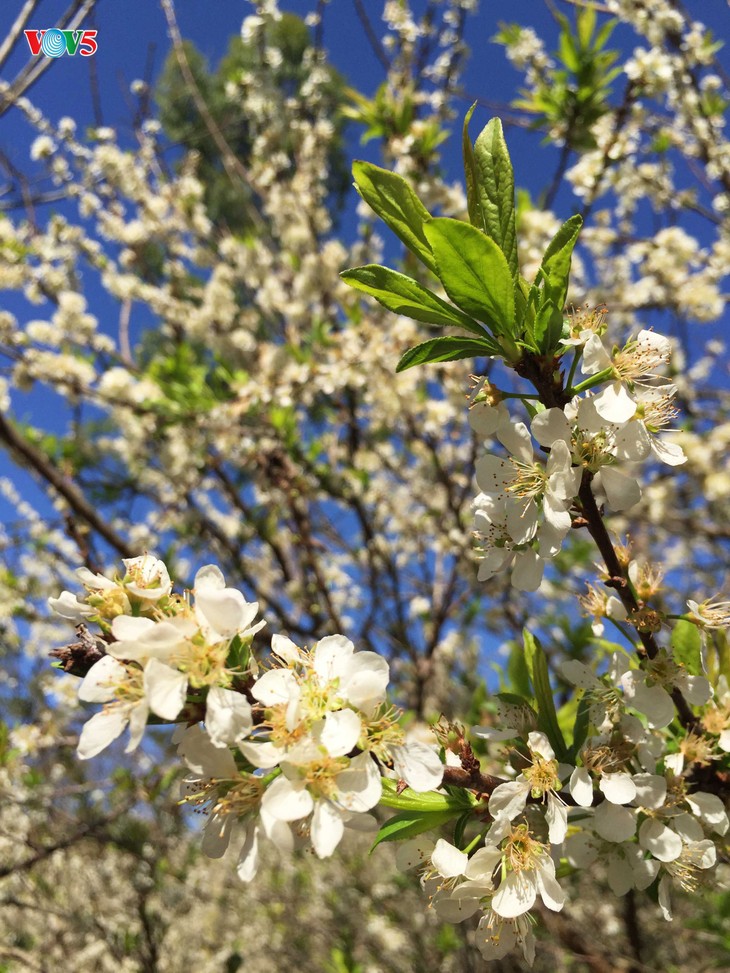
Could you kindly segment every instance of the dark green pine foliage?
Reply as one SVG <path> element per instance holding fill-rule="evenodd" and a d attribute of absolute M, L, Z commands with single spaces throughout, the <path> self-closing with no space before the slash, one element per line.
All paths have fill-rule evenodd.
<path fill-rule="evenodd" d="M 206 188 L 205 199 L 209 216 L 216 226 L 227 226 L 232 232 L 245 232 L 250 226 L 250 210 L 257 202 L 249 188 L 231 180 L 225 170 L 220 152 L 196 106 L 195 101 L 184 81 L 176 56 L 173 50 L 168 56 L 155 89 L 155 98 L 164 132 L 171 141 L 200 155 L 198 174 Z M 245 164 L 250 155 L 252 142 L 250 126 L 241 103 L 226 90 L 230 83 L 236 84 L 243 71 L 257 70 L 261 64 L 263 45 L 244 43 L 239 35 L 231 39 L 228 52 L 212 72 L 205 58 L 190 40 L 183 43 L 192 75 L 211 115 L 237 158 Z M 281 19 L 266 26 L 265 46 L 278 48 L 282 56 L 281 65 L 271 69 L 274 85 L 285 94 L 296 98 L 307 78 L 306 51 L 313 44 L 310 32 L 303 20 L 294 14 L 284 13 Z M 343 144 L 344 116 L 342 112 L 345 87 L 343 80 L 335 69 L 326 64 L 330 79 L 324 86 L 324 103 L 316 108 L 334 124 L 335 132 L 329 159 L 330 210 L 337 212 L 350 182 Z M 305 118 L 309 110 L 303 98 L 300 107 Z M 289 150 L 294 165 L 294 146 L 283 146 Z"/>

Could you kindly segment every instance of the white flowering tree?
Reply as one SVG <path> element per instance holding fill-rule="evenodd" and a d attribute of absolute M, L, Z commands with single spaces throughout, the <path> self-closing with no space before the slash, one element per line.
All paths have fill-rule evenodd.
<path fill-rule="evenodd" d="M 473 0 L 433 4 L 385 3 L 382 42 L 365 5 L 354 5 L 387 74 L 373 99 L 352 91 L 339 103 L 322 45 L 323 4 L 309 17 L 313 43 L 292 45 L 273 1 L 246 18 L 235 60 L 209 85 L 166 0 L 176 77 L 192 114 L 195 148 L 170 171 L 160 122 L 140 111 L 133 148 L 104 126 L 82 140 L 72 117 L 52 121 L 16 90 L 3 92 L 34 132 L 30 155 L 64 206 L 40 217 L 17 176 L 22 213 L 0 220 L 0 272 L 12 309 L 0 313 L 0 440 L 16 467 L 0 481 L 7 510 L 1 583 L 8 720 L 2 733 L 4 896 L 13 932 L 0 963 L 99 969 L 235 969 L 255 954 L 257 967 L 354 970 L 473 969 L 475 949 L 500 969 L 567 967 L 579 955 L 592 970 L 639 969 L 654 948 L 666 966 L 696 953 L 655 926 L 712 895 L 705 931 L 722 965 L 730 723 L 724 559 L 727 553 L 727 386 L 721 341 L 695 335 L 723 317 L 730 171 L 723 129 L 727 92 L 714 38 L 671 0 L 581 6 L 574 17 L 555 11 L 560 47 L 553 57 L 532 29 L 502 23 L 497 36 L 525 85 L 504 119 L 533 124 L 561 148 L 539 202 L 520 192 L 500 120 L 492 117 L 473 141 L 478 106 L 462 111 L 464 180 L 445 182 L 437 155 L 454 116 Z M 351 238 L 337 227 L 331 206 L 344 115 L 383 148 L 353 165 L 360 223 Z M 247 126 L 238 145 L 226 137 L 226 97 Z M 620 944 L 597 946 L 596 925 L 620 918 Z M 609 46 L 617 23 L 639 38 L 624 50 Z M 485 683 L 489 648 L 501 643 L 500 673 Z M 200 835 L 185 835 L 185 807 L 204 815 Z M 402 878 L 381 881 L 390 845 Z M 96 913 L 78 899 L 115 897 Z M 227 856 L 230 874 L 203 861 Z M 35 887 L 46 903 L 31 912 Z"/>

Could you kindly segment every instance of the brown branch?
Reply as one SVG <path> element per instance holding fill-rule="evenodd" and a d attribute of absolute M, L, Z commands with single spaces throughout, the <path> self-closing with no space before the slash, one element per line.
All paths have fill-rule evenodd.
<path fill-rule="evenodd" d="M 286 550 L 277 540 L 264 530 L 260 515 L 246 503 L 239 490 L 225 470 L 221 457 L 211 454 L 210 461 L 212 471 L 221 484 L 225 495 L 231 504 L 243 515 L 245 522 L 253 528 L 261 541 L 269 547 L 278 564 L 285 584 L 295 579 L 295 570 L 288 558 Z"/>
<path fill-rule="evenodd" d="M 573 959 L 581 961 L 591 973 L 615 973 L 626 968 L 616 965 L 615 944 L 611 948 L 611 960 L 606 959 L 595 951 L 596 942 L 587 942 L 581 934 L 576 921 L 571 921 L 567 916 L 542 909 L 541 911 L 548 933 L 556 937 L 570 950 Z"/>
<path fill-rule="evenodd" d="M 9 56 L 14 45 L 25 28 L 28 21 L 38 4 L 40 0 L 26 0 L 26 2 L 13 23 L 8 33 L 0 46 L 0 68 L 4 65 Z"/>
<path fill-rule="evenodd" d="M 51 845 L 39 848 L 35 853 L 22 861 L 13 864 L 0 866 L 0 880 L 12 874 L 27 871 L 40 862 L 48 858 L 57 852 L 65 849 L 87 838 L 103 839 L 103 833 L 99 830 L 108 825 L 132 809 L 134 801 L 127 803 L 102 820 L 83 827 Z"/>
<path fill-rule="evenodd" d="M 87 58 L 89 73 L 89 85 L 92 104 L 92 109 L 95 126 L 101 128 L 104 124 L 104 120 L 101 97 L 97 64 L 97 59 L 94 57 Z M 91 25 L 91 29 L 98 27 L 92 10 L 88 21 Z"/>
<path fill-rule="evenodd" d="M 13 106 L 19 97 L 25 93 L 42 75 L 54 62 L 52 58 L 38 56 L 31 59 L 19 73 L 10 85 L 7 91 L 0 96 L 0 116 Z M 59 28 L 76 30 L 97 1 L 95 0 L 73 0 L 71 5 L 59 20 Z"/>
<path fill-rule="evenodd" d="M 17 455 L 50 486 L 63 498 L 76 515 L 84 521 L 123 557 L 132 557 L 136 552 L 120 535 L 115 532 L 101 514 L 86 498 L 76 484 L 63 474 L 40 449 L 30 442 L 0 413 L 0 441 L 4 442 L 9 452 Z"/>
<path fill-rule="evenodd" d="M 219 545 L 219 553 L 229 556 L 232 569 L 238 571 L 242 581 L 250 587 L 256 600 L 264 603 L 265 607 L 276 615 L 280 623 L 292 636 L 296 634 L 306 639 L 317 635 L 314 626 L 307 626 L 298 621 L 288 612 L 283 601 L 277 598 L 272 590 L 264 590 L 260 582 L 247 567 L 243 559 L 242 552 L 235 539 L 227 535 L 220 526 L 206 516 L 196 503 L 193 494 L 189 492 L 186 496 L 187 511 L 194 514 L 198 528 Z"/>
<path fill-rule="evenodd" d="M 579 492 L 582 514 L 589 532 L 595 541 L 604 560 L 609 577 L 610 584 L 626 609 L 630 617 L 640 610 L 640 606 L 629 583 L 624 569 L 619 560 L 596 502 L 591 486 L 592 475 L 585 469 Z M 678 689 L 674 688 L 670 693 L 683 726 L 689 730 L 698 726 L 699 721 Z M 645 657 L 653 660 L 660 651 L 653 634 L 637 630 L 637 634 L 642 644 Z"/>
<path fill-rule="evenodd" d="M 580 501 L 582 518 L 581 525 L 586 527 L 594 540 L 604 560 L 608 574 L 608 584 L 614 589 L 630 616 L 638 612 L 641 608 L 617 555 L 598 507 L 591 486 L 593 475 L 588 470 L 584 470 L 578 496 Z M 544 405 L 563 409 L 569 399 L 563 384 L 563 373 L 559 371 L 558 362 L 550 357 L 528 354 L 514 366 L 517 373 L 531 381 L 537 390 Z M 670 694 L 677 710 L 680 721 L 686 729 L 690 730 L 698 726 L 699 722 L 679 690 L 675 688 Z M 643 632 L 634 624 L 642 648 L 638 653 L 649 659 L 655 658 L 659 652 L 659 647 L 652 633 Z"/>
<path fill-rule="evenodd" d="M 390 71 L 391 63 L 373 27 L 364 5 L 363 0 L 354 0 L 355 9 L 362 26 L 373 52 L 386 72 Z"/>
<path fill-rule="evenodd" d="M 483 795 L 489 795 L 501 784 L 506 783 L 505 779 L 482 773 L 478 770 L 468 770 L 461 767 L 445 767 L 444 771 L 443 784 L 467 789 Z"/>
<path fill-rule="evenodd" d="M 618 161 L 611 158 L 611 152 L 617 142 L 624 123 L 628 118 L 638 94 L 636 83 L 632 79 L 626 86 L 621 104 L 616 109 L 614 113 L 613 130 L 610 140 L 605 147 L 600 169 L 596 177 L 590 194 L 587 198 L 580 215 L 585 223 L 597 199 L 603 177 L 611 167 L 612 163 Z"/>
<path fill-rule="evenodd" d="M 125 365 L 132 369 L 136 368 L 132 352 L 130 340 L 130 325 L 132 302 L 130 298 L 123 300 L 120 308 L 119 325 L 119 338 L 120 358 Z"/>
<path fill-rule="evenodd" d="M 250 186 L 250 177 L 244 166 L 231 147 L 211 113 L 205 100 L 196 82 L 188 61 L 176 17 L 173 0 L 160 0 L 167 22 L 170 37 L 177 62 L 186 85 L 201 118 L 221 155 L 221 160 L 228 177 L 234 185 L 239 181 L 246 186 Z M 266 225 L 254 206 L 251 206 L 249 215 L 252 221 L 260 230 Z"/>
<path fill-rule="evenodd" d="M 642 942 L 641 925 L 638 914 L 637 897 L 632 887 L 625 896 L 623 906 L 623 917 L 628 941 L 635 961 L 630 968 L 630 973 L 638 973 L 643 969 L 642 958 Z"/>

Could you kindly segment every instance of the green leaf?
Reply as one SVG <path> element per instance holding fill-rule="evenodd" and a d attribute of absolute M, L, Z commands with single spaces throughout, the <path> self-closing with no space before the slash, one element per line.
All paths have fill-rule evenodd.
<path fill-rule="evenodd" d="M 587 738 L 590 721 L 590 707 L 584 694 L 578 702 L 576 714 L 573 729 L 573 741 L 569 751 L 569 762 L 574 763 L 580 749 Z"/>
<path fill-rule="evenodd" d="M 510 643 L 510 649 L 506 669 L 506 674 L 507 678 L 506 683 L 515 693 L 523 697 L 528 697 L 531 695 L 530 686 L 530 679 L 526 663 L 524 651 L 518 641 L 515 640 Z"/>
<path fill-rule="evenodd" d="M 461 815 L 455 825 L 453 839 L 452 843 L 459 849 L 463 844 L 466 827 L 473 819 L 473 815 L 470 809 Z"/>
<path fill-rule="evenodd" d="M 520 339 L 535 352 L 539 351 L 535 336 L 535 323 L 537 311 L 540 303 L 540 289 L 534 284 L 529 284 L 522 276 L 518 276 L 515 285 L 516 319 L 516 332 Z"/>
<path fill-rule="evenodd" d="M 527 707 L 531 708 L 530 703 L 531 692 L 528 684 L 523 695 L 521 692 L 498 692 L 494 694 L 495 698 L 502 702 L 511 706 L 522 707 Z M 524 649 L 520 648 L 520 652 L 524 661 Z M 526 663 L 525 665 L 526 680 L 528 677 Z"/>
<path fill-rule="evenodd" d="M 466 114 L 463 126 L 462 141 L 468 213 L 471 224 L 479 230 L 486 231 L 484 218 L 479 197 L 479 173 L 475 155 L 468 130 L 469 123 L 476 107 L 475 102 Z"/>
<path fill-rule="evenodd" d="M 395 815 L 382 825 L 370 849 L 371 853 L 381 842 L 406 840 L 423 833 L 437 828 L 459 814 L 459 810 L 448 810 L 425 812 L 403 811 Z"/>
<path fill-rule="evenodd" d="M 549 297 L 541 306 L 537 314 L 534 327 L 534 338 L 540 353 L 546 355 L 552 353 L 557 347 L 562 334 L 563 322 L 563 313 Z"/>
<path fill-rule="evenodd" d="M 538 726 L 546 735 L 559 761 L 567 761 L 568 753 L 562 733 L 559 727 L 547 665 L 547 660 L 543 649 L 538 639 L 526 629 L 523 629 L 523 639 L 526 661 L 532 684 L 537 705 L 538 715 Z"/>
<path fill-rule="evenodd" d="M 514 336 L 515 308 L 513 279 L 506 258 L 497 244 L 478 230 L 464 222 L 448 218 L 436 218 L 425 225 L 424 229 L 436 260 L 437 272 L 450 299 L 472 317 L 485 322 L 495 335 Z"/>
<path fill-rule="evenodd" d="M 579 11 L 576 20 L 577 33 L 581 48 L 585 50 L 589 48 L 591 43 L 596 23 L 596 13 L 594 8 L 588 7 Z"/>
<path fill-rule="evenodd" d="M 236 634 L 230 641 L 226 662 L 226 668 L 234 671 L 236 670 L 245 671 L 248 667 L 250 659 L 251 639 L 250 635 L 246 640 L 241 639 L 240 635 Z"/>
<path fill-rule="evenodd" d="M 542 276 L 544 283 L 544 301 L 551 300 L 557 309 L 562 313 L 566 301 L 569 282 L 572 255 L 582 224 L 582 217 L 576 214 L 564 223 L 546 249 L 538 276 Z"/>
<path fill-rule="evenodd" d="M 700 633 L 696 625 L 689 621 L 681 619 L 676 622 L 671 635 L 670 641 L 675 661 L 684 665 L 689 675 L 703 675 L 703 670 L 701 654 L 702 642 Z"/>
<path fill-rule="evenodd" d="M 388 778 L 383 778 L 380 804 L 391 808 L 414 812 L 458 811 L 467 809 L 474 806 L 476 800 L 470 792 L 460 789 L 456 795 L 431 792 L 417 792 L 408 787 L 398 794 L 397 782 Z"/>
<path fill-rule="evenodd" d="M 514 173 L 499 117 L 492 118 L 477 139 L 473 150 L 479 174 L 477 190 L 485 231 L 503 251 L 513 278 L 518 275 L 518 262 L 514 197 Z"/>
<path fill-rule="evenodd" d="M 378 265 L 367 265 L 342 271 L 339 276 L 352 287 L 372 296 L 390 310 L 422 322 L 446 326 L 458 326 L 480 337 L 486 336 L 484 328 L 464 313 L 448 304 L 432 292 L 408 276 Z"/>
<path fill-rule="evenodd" d="M 430 245 L 424 233 L 424 225 L 431 217 L 427 210 L 405 179 L 390 171 L 363 161 L 354 161 L 353 166 L 353 173 L 357 190 L 361 196 L 412 252 L 430 269 L 435 272 L 436 266 Z"/>
<path fill-rule="evenodd" d="M 611 19 L 604 24 L 596 36 L 594 44 L 594 50 L 597 52 L 602 50 L 606 45 L 618 23 L 617 19 Z"/>
<path fill-rule="evenodd" d="M 396 367 L 396 372 L 400 372 L 417 365 L 460 360 L 460 359 L 501 354 L 501 349 L 487 337 L 482 339 L 453 336 L 445 336 L 431 339 L 411 348 L 403 354 Z"/>
<path fill-rule="evenodd" d="M 561 18 L 564 29 L 559 38 L 559 54 L 562 62 L 572 73 L 578 73 L 580 68 L 580 55 L 575 42 L 575 38 L 570 31 L 570 25 L 566 18 Z"/>

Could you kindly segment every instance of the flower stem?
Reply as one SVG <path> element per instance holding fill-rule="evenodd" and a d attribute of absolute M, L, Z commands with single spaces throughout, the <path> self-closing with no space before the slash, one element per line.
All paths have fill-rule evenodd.
<path fill-rule="evenodd" d="M 581 357 L 582 357 L 582 353 L 580 349 L 576 348 L 567 381 L 567 388 L 571 389 L 576 370 Z"/>
<path fill-rule="evenodd" d="M 566 389 L 566 393 L 571 397 L 589 389 L 604 382 L 615 375 L 613 367 L 609 367 L 599 372 L 575 386 L 570 386 Z"/>
<path fill-rule="evenodd" d="M 591 486 L 592 474 L 585 469 L 579 492 L 582 511 L 589 532 L 595 541 L 604 560 L 609 577 L 607 582 L 616 592 L 630 616 L 641 608 L 619 560 L 597 505 Z M 679 690 L 675 688 L 671 693 L 679 718 L 685 728 L 690 729 L 698 725 L 698 720 Z M 648 659 L 654 659 L 660 651 L 653 634 L 636 630 L 641 643 L 639 654 Z"/>

